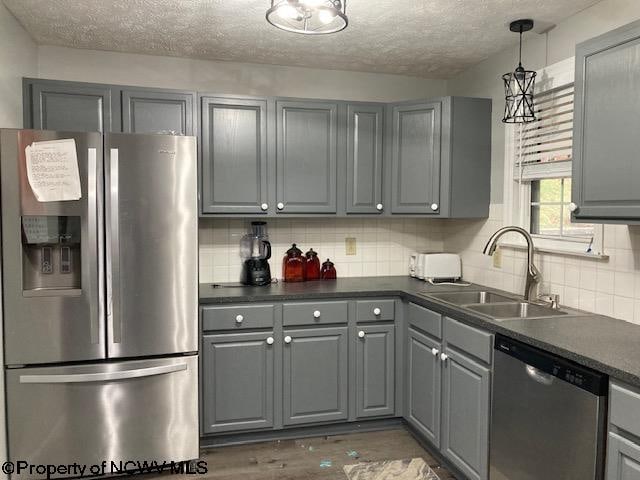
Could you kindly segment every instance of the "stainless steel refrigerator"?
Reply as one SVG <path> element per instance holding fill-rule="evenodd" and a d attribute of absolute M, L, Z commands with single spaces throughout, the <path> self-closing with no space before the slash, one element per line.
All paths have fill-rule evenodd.
<path fill-rule="evenodd" d="M 2 217 L 2 266 L 5 364 L 9 458 L 37 464 L 61 464 L 77 462 L 90 465 L 112 460 L 179 461 L 198 458 L 197 223 L 197 189 L 196 138 L 162 135 L 76 133 L 28 130 L 0 130 L 0 166 Z M 27 172 L 36 165 L 25 153 L 31 144 L 62 139 L 74 139 L 81 196 L 77 200 L 39 201 Z M 55 172 L 45 172 L 50 178 L 56 181 Z"/>

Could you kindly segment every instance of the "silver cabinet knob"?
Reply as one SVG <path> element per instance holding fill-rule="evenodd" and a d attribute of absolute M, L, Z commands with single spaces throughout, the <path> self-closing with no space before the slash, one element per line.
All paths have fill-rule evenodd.
<path fill-rule="evenodd" d="M 577 212 L 579 209 L 578 205 L 572 202 L 569 205 L 569 210 L 572 212 Z"/>
<path fill-rule="evenodd" d="M 364 338 L 365 336 L 365 332 L 361 330 L 361 331 L 358 332 L 358 337 L 360 338 Z"/>
<path fill-rule="evenodd" d="M 266 339 L 266 343 L 269 345 L 272 345 L 274 343 L 274 339 L 273 337 L 269 337 Z"/>
<path fill-rule="evenodd" d="M 436 203 L 432 203 L 430 207 L 432 211 L 437 211 L 439 207 L 440 206 Z"/>
<path fill-rule="evenodd" d="M 379 211 L 382 211 L 383 209 L 383 204 L 379 203 L 376 205 L 376 209 Z"/>
<path fill-rule="evenodd" d="M 292 340 L 292 337 L 290 336 L 285 336 L 284 341 L 286 344 L 290 344 Z"/>
<path fill-rule="evenodd" d="M 441 353 L 440 358 L 444 363 L 448 358 L 449 358 L 447 354 L 443 353 Z"/>
<path fill-rule="evenodd" d="M 322 313 L 318 310 L 317 310 L 313 312 L 313 317 L 316 318 L 320 318 L 321 314 Z"/>
<path fill-rule="evenodd" d="M 277 205 L 278 210 L 283 210 L 284 208 L 284 203 L 280 202 Z"/>
<path fill-rule="evenodd" d="M 261 209 L 264 211 L 268 210 L 268 204 L 266 203 L 262 203 L 261 205 Z"/>
<path fill-rule="evenodd" d="M 381 309 L 377 307 L 375 308 L 374 308 L 373 312 L 375 316 L 379 316 L 381 313 Z"/>
<path fill-rule="evenodd" d="M 431 353 L 432 351 L 433 356 L 437 357 L 440 352 L 439 351 L 437 348 L 432 348 Z"/>
<path fill-rule="evenodd" d="M 243 315 L 239 314 L 238 314 L 235 319 L 238 324 L 242 323 L 244 319 Z"/>

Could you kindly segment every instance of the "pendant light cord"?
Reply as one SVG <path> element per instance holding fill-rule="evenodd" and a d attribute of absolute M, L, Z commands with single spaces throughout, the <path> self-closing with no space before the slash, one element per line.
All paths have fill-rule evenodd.
<path fill-rule="evenodd" d="M 522 67 L 521 61 L 522 53 L 522 43 L 523 27 L 524 26 L 520 25 L 520 29 L 519 34 L 520 35 L 519 42 L 519 67 Z"/>

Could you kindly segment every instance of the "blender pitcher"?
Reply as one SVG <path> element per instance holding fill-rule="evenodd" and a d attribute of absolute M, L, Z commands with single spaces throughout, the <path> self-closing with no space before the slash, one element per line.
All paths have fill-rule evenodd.
<path fill-rule="evenodd" d="M 271 256 L 271 247 L 266 230 L 266 222 L 262 221 L 251 222 L 251 232 L 243 236 L 240 242 L 240 254 L 243 260 L 241 276 L 241 282 L 245 285 L 256 286 L 267 285 L 271 283 L 271 276 L 270 267 L 268 261 Z"/>

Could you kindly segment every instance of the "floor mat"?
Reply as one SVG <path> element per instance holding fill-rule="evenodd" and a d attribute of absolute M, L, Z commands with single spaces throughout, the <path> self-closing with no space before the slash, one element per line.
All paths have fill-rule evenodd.
<path fill-rule="evenodd" d="M 347 465 L 343 467 L 344 471 L 347 476 L 348 480 L 440 480 L 436 474 L 426 463 L 422 458 L 413 458 L 411 459 L 370 462 L 365 462 L 352 465 Z"/>

